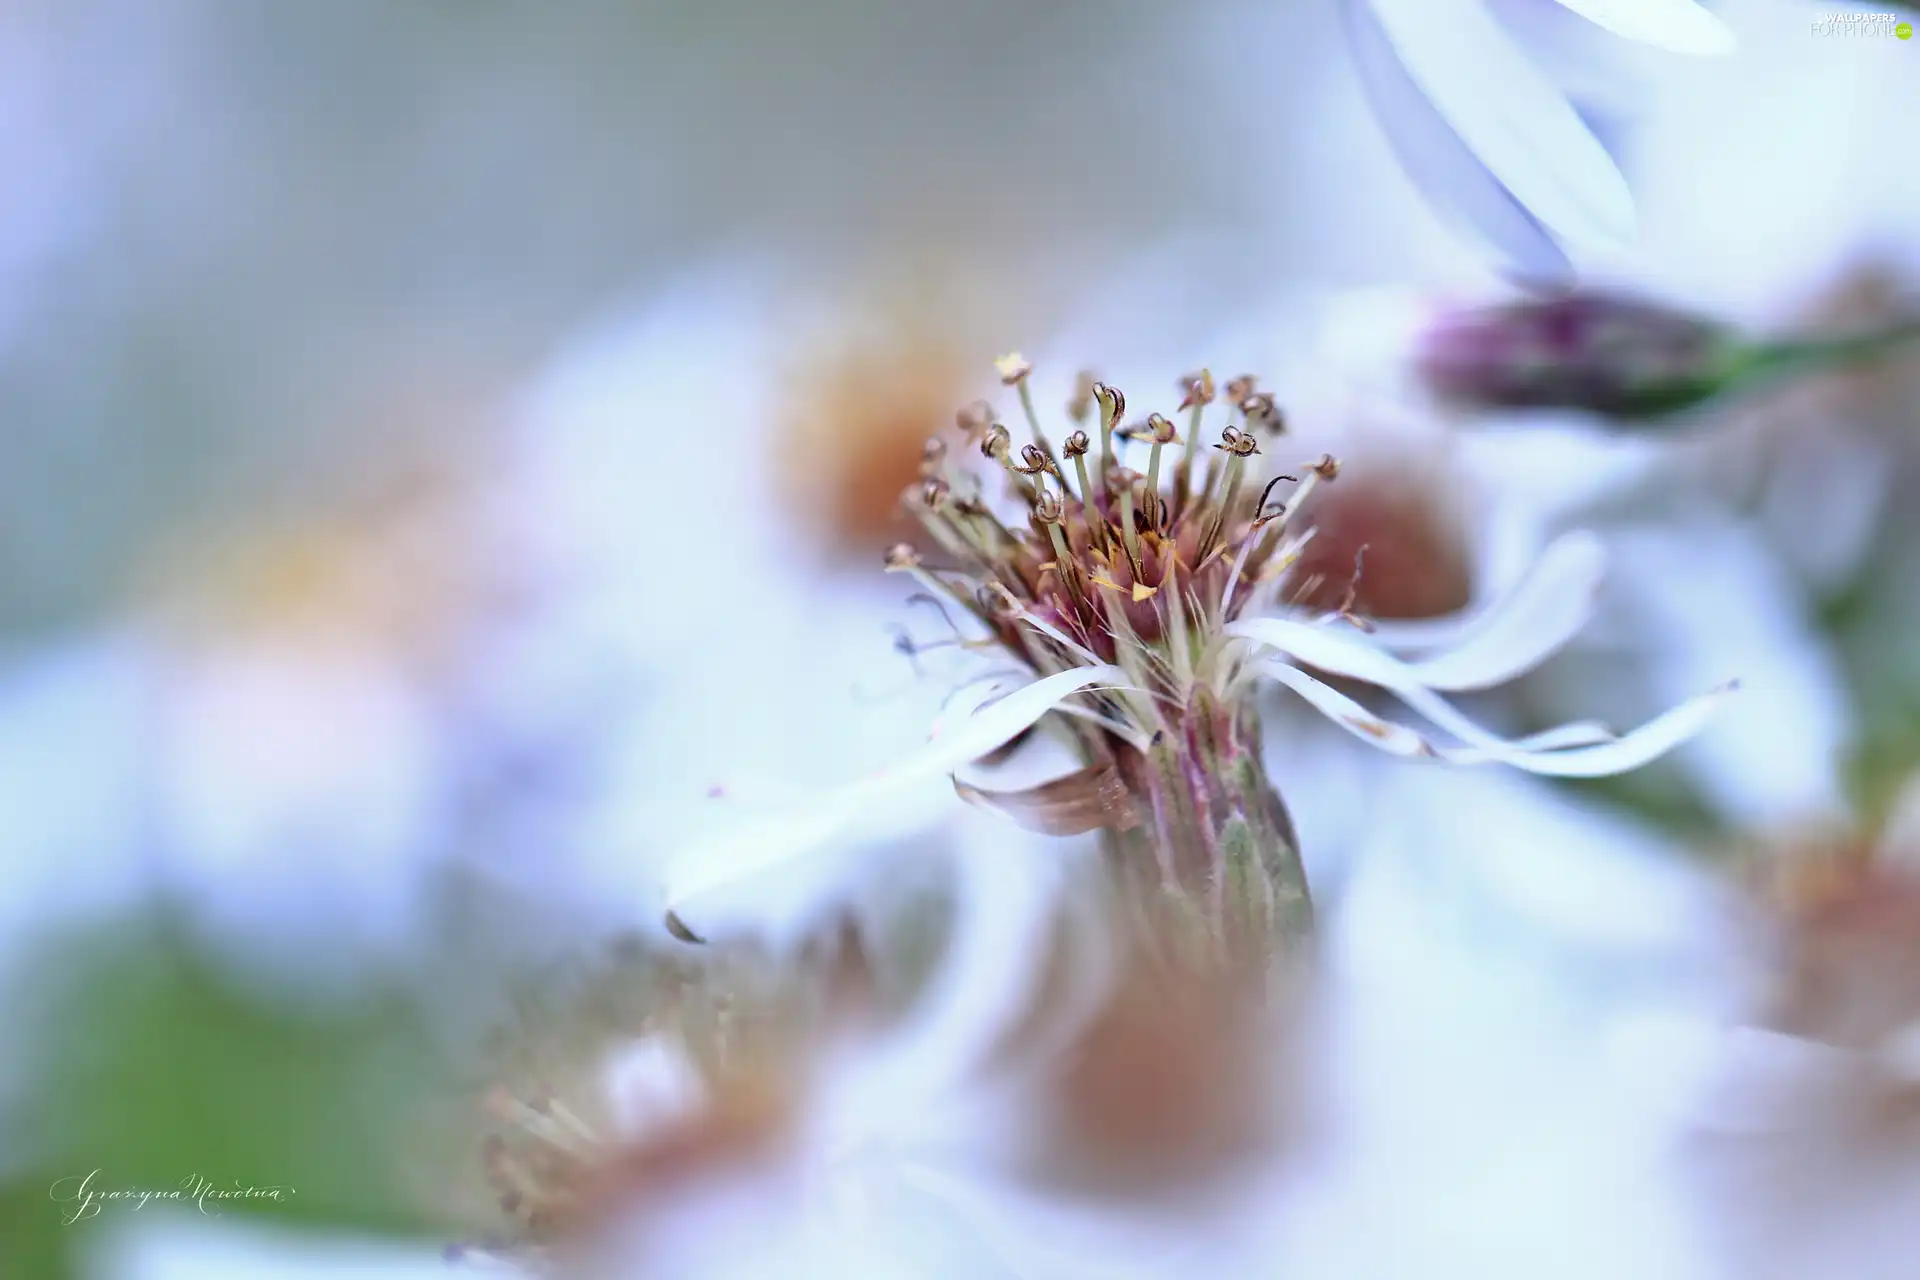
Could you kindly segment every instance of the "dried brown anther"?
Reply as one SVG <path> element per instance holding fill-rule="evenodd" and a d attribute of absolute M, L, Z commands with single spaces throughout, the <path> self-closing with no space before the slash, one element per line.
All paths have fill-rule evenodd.
<path fill-rule="evenodd" d="M 1044 473 L 1058 475 L 1052 460 L 1047 453 L 1036 445 L 1030 444 L 1022 447 L 1020 454 L 1022 463 L 1014 464 L 1014 469 L 1025 475 L 1034 475 Z"/>
<path fill-rule="evenodd" d="M 1000 460 L 1007 458 L 1011 448 L 1011 433 L 1004 425 L 996 422 L 989 425 L 986 429 L 979 446 L 981 454 L 989 459 Z"/>
<path fill-rule="evenodd" d="M 1222 442 L 1214 447 L 1236 458 L 1245 458 L 1259 453 L 1257 438 L 1249 432 L 1244 432 L 1232 427 L 1223 429 Z"/>

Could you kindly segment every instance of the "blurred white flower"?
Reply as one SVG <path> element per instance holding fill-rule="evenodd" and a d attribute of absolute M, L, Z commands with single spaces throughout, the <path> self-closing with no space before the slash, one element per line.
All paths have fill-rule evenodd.
<path fill-rule="evenodd" d="M 23 841 L 8 861 L 73 877 L 119 877 L 130 900 L 154 895 L 246 962 L 245 973 L 325 981 L 369 962 L 411 954 L 436 871 L 453 858 L 480 858 L 531 836 L 516 819 L 543 820 L 556 763 L 586 742 L 577 718 L 583 691 L 600 674 L 584 652 L 572 688 L 540 682 L 530 638 L 545 625 L 532 584 L 537 572 L 490 489 L 467 473 L 432 472 L 298 517 L 261 517 L 228 525 L 214 541 L 167 561 L 93 638 L 52 647 L 51 656 L 10 670 L 6 714 L 32 718 L 47 694 L 61 690 L 57 732 L 42 731 L 42 780 L 2 839 Z M 84 810 L 113 829 L 84 850 L 88 869 L 53 862 L 69 852 L 58 832 Z M 43 678 L 65 667 L 87 671 L 86 686 Z M 531 683 L 547 695 L 538 705 L 504 695 Z"/>
<path fill-rule="evenodd" d="M 1346 0 L 1348 30 L 1360 72 L 1383 126 L 1411 177 L 1435 205 L 1496 245 L 1522 273 L 1536 277 L 1558 277 L 1568 269 L 1567 250 L 1612 245 L 1631 239 L 1635 226 L 1633 198 L 1615 162 L 1559 86 L 1531 59 L 1526 48 L 1487 0 Z M 1688 54 L 1726 53 L 1734 40 L 1719 20 L 1691 0 L 1560 0 L 1561 4 L 1614 36 Z M 1525 0 L 1544 7 L 1550 0 Z"/>
<path fill-rule="evenodd" d="M 1026 1105 L 1036 1079 L 1100 1012 L 1101 974 L 1086 966 L 1079 926 L 1064 923 L 1046 868 L 993 840 L 968 848 L 954 942 L 928 988 L 901 1009 L 878 995 L 874 938 L 849 926 L 825 952 L 813 947 L 795 960 L 753 947 L 703 952 L 646 1004 L 645 1031 L 612 1042 L 583 1072 L 563 1041 L 518 1034 L 511 1047 L 548 1066 L 529 1081 L 514 1080 L 487 1093 L 490 1130 L 482 1149 L 493 1194 L 512 1226 L 498 1246 L 476 1246 L 469 1256 L 519 1262 L 541 1274 L 574 1275 L 583 1259 L 597 1260 L 592 1274 L 656 1274 L 720 1278 L 777 1271 L 794 1276 L 1091 1277 L 1141 1274 L 1147 1246 L 1166 1253 L 1171 1235 L 1098 1206 L 1052 1195 L 1046 1180 L 1011 1178 L 1009 1157 L 1034 1121 Z M 1049 949 L 1064 941 L 1070 967 L 1064 987 L 1047 983 Z"/>

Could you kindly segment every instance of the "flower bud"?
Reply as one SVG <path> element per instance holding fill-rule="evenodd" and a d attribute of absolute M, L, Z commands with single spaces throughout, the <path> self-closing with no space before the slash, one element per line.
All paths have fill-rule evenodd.
<path fill-rule="evenodd" d="M 1655 418 L 1697 406 L 1728 389 L 1742 372 L 1751 350 L 1731 328 L 1694 314 L 1627 297 L 1592 293 L 1575 293 L 1460 311 L 1445 317 L 1422 337 L 1416 359 L 1420 377 L 1440 399 L 1471 409 L 1579 409 L 1622 421 Z"/>

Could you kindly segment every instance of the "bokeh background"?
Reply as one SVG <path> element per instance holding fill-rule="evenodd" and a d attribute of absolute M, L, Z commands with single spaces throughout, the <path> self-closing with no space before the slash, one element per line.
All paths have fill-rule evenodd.
<path fill-rule="evenodd" d="M 1495 260 L 1432 213 L 1397 165 L 1346 50 L 1338 4 L 1316 0 L 899 0 L 245 4 L 224 0 L 9 0 L 0 19 L 0 1026 L 0 1275 L 24 1279 L 439 1273 L 419 1109 L 460 1087 L 463 1048 L 519 974 L 574 963 L 585 946 L 659 933 L 654 884 L 661 854 L 726 811 L 857 775 L 918 740 L 941 697 L 894 647 L 907 591 L 876 571 L 924 438 L 992 384 L 992 357 L 1021 348 L 1050 398 L 1091 365 L 1147 404 L 1188 367 L 1259 371 L 1288 409 L 1303 460 L 1326 448 L 1350 461 L 1356 533 L 1409 613 L 1487 596 L 1555 529 L 1594 527 L 1615 557 L 1598 621 L 1577 647 L 1486 708 L 1516 726 L 1597 715 L 1627 725 L 1733 675 L 1744 693 L 1710 734 L 1641 776 L 1572 788 L 1387 763 L 1281 709 L 1273 775 L 1297 811 L 1352 1014 L 1338 1069 L 1358 1107 L 1351 1149 L 1291 1194 L 1287 1273 L 1317 1275 L 1743 1274 L 1755 1251 L 1805 1267 L 1883 1229 L 1858 1196 L 1800 1232 L 1713 1179 L 1678 1173 L 1666 1135 L 1700 1081 L 1682 1026 L 1740 988 L 1719 896 L 1767 852 L 1876 839 L 1920 766 L 1920 373 L 1898 356 L 1643 431 L 1545 413 L 1482 421 L 1438 414 L 1406 374 L 1410 316 L 1505 295 Z M 1637 191 L 1639 241 L 1581 263 L 1589 278 L 1766 332 L 1846 332 L 1920 307 L 1919 47 L 1811 38 L 1812 5 L 1727 0 L 1739 54 L 1703 62 L 1548 40 Z M 121 1208 L 68 1224 L 48 1186 L 98 1168 L 117 1185 L 172 1186 L 188 1176 L 294 1188 L 288 1198 L 208 1216 Z M 879 839 L 939 846 L 972 838 L 958 818 L 878 814 Z"/>

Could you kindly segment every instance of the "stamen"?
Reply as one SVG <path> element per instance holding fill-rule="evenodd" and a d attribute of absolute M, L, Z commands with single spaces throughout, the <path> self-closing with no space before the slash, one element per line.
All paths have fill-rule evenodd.
<path fill-rule="evenodd" d="M 1136 590 L 1144 584 L 1144 573 L 1139 553 L 1133 495 L 1132 473 L 1123 473 L 1119 496 L 1121 511 L 1121 530 L 1124 547 L 1132 570 Z"/>
<path fill-rule="evenodd" d="M 1279 483 L 1286 481 L 1297 485 L 1301 483 L 1299 477 L 1283 473 L 1272 478 L 1263 489 L 1260 500 L 1255 509 L 1255 517 L 1256 523 L 1263 526 L 1270 520 L 1284 515 L 1288 506 L 1284 503 L 1270 516 L 1266 514 L 1272 489 Z"/>
<path fill-rule="evenodd" d="M 1291 504 L 1277 503 L 1269 512 L 1269 499 L 1273 488 L 1284 480 L 1300 485 L 1299 477 L 1283 474 L 1272 478 L 1264 488 L 1254 513 L 1253 526 L 1241 543 L 1232 565 L 1222 593 L 1217 624 L 1221 625 L 1232 620 L 1231 608 L 1240 581 L 1253 552 L 1268 541 L 1264 531 L 1287 514 L 1291 508 Z M 1303 486 L 1299 493 L 1306 492 Z"/>
<path fill-rule="evenodd" d="M 1028 444 L 1021 449 L 1021 464 L 1016 464 L 1015 469 L 1026 475 L 1052 474 L 1058 479 L 1062 479 L 1051 455 L 1039 446 Z"/>
<path fill-rule="evenodd" d="M 1015 387 L 1035 445 L 1051 459 L 1054 452 L 1039 418 L 1033 401 L 1030 381 L 1032 366 L 1018 351 L 996 360 L 995 364 L 1004 385 Z"/>
<path fill-rule="evenodd" d="M 1158 493 L 1160 460 L 1163 446 L 1176 440 L 1177 433 L 1173 423 L 1162 415 L 1156 413 L 1150 416 L 1147 426 L 1152 435 L 1153 443 L 1149 459 L 1145 491 L 1150 508 L 1148 513 L 1150 521 L 1157 529 L 1164 524 L 1161 513 L 1164 505 Z"/>
<path fill-rule="evenodd" d="M 1011 432 L 1002 424 L 997 422 L 990 425 L 980 443 L 980 449 L 983 455 L 1000 463 L 1008 474 L 1014 491 L 1022 494 L 1030 504 L 1036 497 L 1034 488 L 1019 464 L 1015 463 L 1011 456 Z"/>
<path fill-rule="evenodd" d="M 1089 438 L 1084 431 L 1077 430 L 1067 438 L 1063 447 L 1066 456 L 1073 460 L 1076 470 L 1084 518 L 1088 525 L 1093 544 L 1103 557 L 1108 554 L 1106 522 L 1096 505 L 1085 461 L 1085 457 L 1090 447 Z"/>
<path fill-rule="evenodd" d="M 1096 377 L 1090 370 L 1082 370 L 1076 376 L 1074 391 L 1066 406 L 1069 417 L 1077 425 L 1084 426 L 1094 407 L 1094 389 L 1098 383 Z"/>
<path fill-rule="evenodd" d="M 1358 594 L 1364 570 L 1364 557 L 1369 545 L 1363 543 L 1357 548 L 1354 559 L 1354 568 L 1341 604 L 1337 611 L 1337 616 L 1353 625 L 1364 633 L 1370 633 L 1375 629 L 1372 623 L 1356 613 Z"/>
<path fill-rule="evenodd" d="M 897 543 L 884 554 L 883 566 L 887 572 L 902 572 L 910 574 L 929 592 L 947 595 L 978 616 L 974 602 L 958 589 L 925 568 L 918 551 L 908 543 Z"/>
<path fill-rule="evenodd" d="M 1103 482 L 1108 484 L 1111 497 L 1110 477 L 1114 463 L 1112 447 L 1112 434 L 1125 411 L 1125 398 L 1119 391 L 1102 383 L 1096 383 L 1093 388 L 1093 395 L 1100 407 L 1102 420 L 1101 431 L 1102 446 L 1101 469 Z"/>
<path fill-rule="evenodd" d="M 942 479 L 934 478 L 908 490 L 903 496 L 903 504 L 949 555 L 962 562 L 975 561 L 990 569 L 994 563 L 992 549 L 975 536 L 969 526 L 950 517 L 952 509 L 950 486 Z"/>
<path fill-rule="evenodd" d="M 1271 393 L 1261 392 L 1252 392 L 1237 403 L 1249 427 L 1266 430 L 1277 436 L 1285 433 L 1286 425 L 1285 418 Z"/>
<path fill-rule="evenodd" d="M 1196 551 L 1196 568 L 1205 563 L 1235 504 L 1244 478 L 1245 459 L 1259 452 L 1257 440 L 1250 434 L 1229 427 L 1224 429 L 1222 443 L 1215 447 L 1229 454 L 1226 471 L 1225 494 L 1214 510 L 1211 522 Z"/>
<path fill-rule="evenodd" d="M 1176 470 L 1176 492 L 1180 497 L 1183 509 L 1200 495 L 1195 478 L 1202 423 L 1206 407 L 1215 399 L 1215 387 L 1210 371 L 1203 369 L 1182 380 L 1182 388 L 1185 394 L 1180 408 L 1190 409 L 1187 436 L 1187 448 Z"/>
<path fill-rule="evenodd" d="M 995 421 L 995 412 L 991 403 L 984 400 L 977 400 L 957 411 L 954 423 L 969 442 L 979 439 Z"/>

